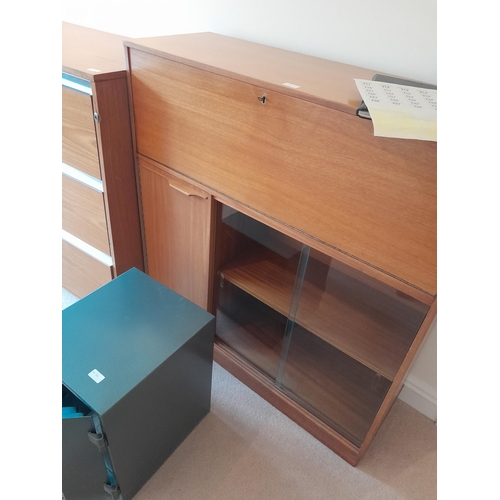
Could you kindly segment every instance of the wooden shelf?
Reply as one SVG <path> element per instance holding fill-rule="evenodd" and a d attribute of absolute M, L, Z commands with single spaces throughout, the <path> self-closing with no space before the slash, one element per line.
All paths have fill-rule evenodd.
<path fill-rule="evenodd" d="M 296 326 L 285 365 L 281 389 L 292 398 L 296 399 L 307 409 L 357 446 L 360 446 L 390 386 L 391 382 L 327 343 L 303 328 Z"/>
<path fill-rule="evenodd" d="M 282 344 L 286 323 L 285 317 L 255 298 L 230 283 L 226 283 L 223 289 L 219 291 L 219 302 L 216 317 L 216 333 L 218 338 L 234 351 L 274 381 L 275 380 L 280 359 Z"/>
<path fill-rule="evenodd" d="M 296 316 L 296 322 L 325 341 L 388 379 L 393 380 L 423 319 L 421 312 L 394 299 L 332 268 L 328 268 L 328 278 L 325 282 L 325 266 L 310 258 Z M 241 254 L 218 270 L 218 274 L 283 315 L 288 317 L 297 266 L 298 256 L 287 259 L 259 245 Z"/>

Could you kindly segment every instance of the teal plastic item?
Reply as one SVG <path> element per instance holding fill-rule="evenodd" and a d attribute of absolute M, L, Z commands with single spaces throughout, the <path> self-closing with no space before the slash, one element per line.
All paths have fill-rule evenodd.
<path fill-rule="evenodd" d="M 215 317 L 137 269 L 131 269 L 63 311 L 62 359 L 63 399 L 81 411 L 85 407 L 83 418 L 63 418 L 63 492 L 67 500 L 94 499 L 109 499 L 109 491 L 103 489 L 104 483 L 124 500 L 131 499 L 210 410 Z"/>

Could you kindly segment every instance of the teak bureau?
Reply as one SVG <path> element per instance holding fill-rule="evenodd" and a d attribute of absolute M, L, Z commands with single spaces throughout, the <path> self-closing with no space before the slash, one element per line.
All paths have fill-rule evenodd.
<path fill-rule="evenodd" d="M 371 79 L 376 72 L 209 33 L 125 40 L 134 129 L 144 250 L 148 274 L 216 315 L 215 360 L 354 466 L 364 454 L 401 389 L 407 372 L 436 314 L 436 143 L 373 137 L 373 123 L 354 116 L 360 97 L 353 78 Z"/>

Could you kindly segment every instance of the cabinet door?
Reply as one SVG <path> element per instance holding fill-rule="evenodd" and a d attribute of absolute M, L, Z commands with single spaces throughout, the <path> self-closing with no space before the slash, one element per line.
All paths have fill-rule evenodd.
<path fill-rule="evenodd" d="M 387 394 L 427 313 L 429 306 L 400 293 L 395 289 L 372 278 L 239 212 L 222 205 L 217 215 L 216 254 L 215 260 L 218 279 L 214 287 L 214 295 L 217 299 L 216 339 L 218 344 L 228 349 L 267 377 L 274 387 L 354 446 L 359 449 Z"/>
<path fill-rule="evenodd" d="M 284 392 L 358 447 L 360 447 L 430 307 L 400 293 L 391 287 L 368 278 L 362 273 L 310 248 L 308 255 L 292 329 L 284 342 L 281 369 L 277 378 L 277 384 Z"/>
<path fill-rule="evenodd" d="M 217 213 L 216 248 L 216 255 L 215 259 L 217 274 L 214 290 L 214 299 L 217 303 L 216 318 L 217 341 L 226 346 L 274 382 L 277 376 L 284 335 L 290 323 L 288 319 L 293 299 L 296 294 L 297 275 L 301 250 L 301 244 L 271 228 L 225 205 L 219 205 Z"/>
<path fill-rule="evenodd" d="M 212 199 L 210 195 L 190 184 L 170 174 L 165 170 L 153 164 L 144 158 L 140 158 L 139 162 L 143 220 L 148 270 L 149 275 L 171 289 L 205 309 L 209 307 L 209 292 L 211 244 Z"/>

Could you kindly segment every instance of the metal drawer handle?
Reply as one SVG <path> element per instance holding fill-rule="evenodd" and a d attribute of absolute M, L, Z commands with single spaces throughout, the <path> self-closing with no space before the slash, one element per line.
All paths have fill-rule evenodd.
<path fill-rule="evenodd" d="M 264 106 L 266 103 L 266 95 L 262 95 L 261 97 L 257 97 L 257 100 L 261 102 Z"/>
<path fill-rule="evenodd" d="M 204 196 L 200 194 L 186 191 L 179 187 L 173 184 L 169 181 L 169 186 L 175 190 L 189 197 L 192 196 L 198 197 L 204 199 L 208 199 L 208 196 Z"/>

